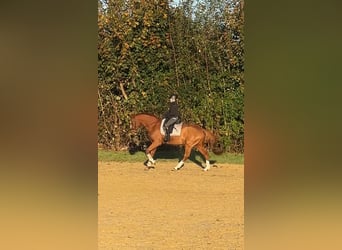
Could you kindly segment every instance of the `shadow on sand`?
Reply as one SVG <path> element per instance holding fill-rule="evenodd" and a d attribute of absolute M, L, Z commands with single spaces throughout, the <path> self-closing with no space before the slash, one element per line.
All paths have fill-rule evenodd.
<path fill-rule="evenodd" d="M 178 163 L 183 157 L 184 153 L 184 146 L 180 145 L 177 146 L 173 145 L 163 144 L 157 148 L 157 150 L 155 154 L 154 159 L 178 159 Z M 193 149 L 188 160 L 192 161 L 194 163 L 199 166 L 199 167 L 204 168 L 203 164 L 205 163 L 205 160 L 201 153 L 200 153 L 195 149 Z M 134 154 L 136 152 L 140 151 L 144 152 L 146 148 L 151 144 L 149 143 L 142 143 L 138 145 L 130 142 L 129 149 L 130 154 Z M 213 164 L 217 161 L 213 160 L 210 160 L 210 164 Z"/>
<path fill-rule="evenodd" d="M 178 159 L 178 161 L 182 160 L 184 153 L 184 146 L 165 145 L 161 145 L 157 150 L 155 155 L 155 159 Z M 200 167 L 205 168 L 204 164 L 205 162 L 205 158 L 195 149 L 193 149 L 188 160 L 192 161 L 194 163 Z M 210 164 L 213 164 L 217 161 L 213 160 L 210 160 Z"/>

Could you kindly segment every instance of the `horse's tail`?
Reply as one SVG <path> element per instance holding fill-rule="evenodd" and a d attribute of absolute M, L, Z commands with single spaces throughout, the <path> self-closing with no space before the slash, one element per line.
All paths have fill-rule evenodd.
<path fill-rule="evenodd" d="M 205 129 L 203 129 L 205 136 L 205 138 L 204 142 L 208 144 L 209 148 L 210 149 L 211 149 L 214 154 L 218 155 L 222 154 L 224 150 L 223 149 L 220 144 L 217 136 L 212 133 L 212 132 Z"/>

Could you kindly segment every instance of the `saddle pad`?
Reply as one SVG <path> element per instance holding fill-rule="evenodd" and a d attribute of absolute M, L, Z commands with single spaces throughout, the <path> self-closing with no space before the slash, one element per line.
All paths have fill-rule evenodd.
<path fill-rule="evenodd" d="M 178 124 L 174 124 L 174 127 L 172 133 L 171 132 L 170 136 L 180 136 L 181 132 L 181 127 L 182 129 L 183 122 L 182 122 Z M 163 135 L 165 135 L 165 131 L 164 131 L 163 127 L 165 120 L 164 118 L 161 123 L 160 129 L 160 133 Z"/>

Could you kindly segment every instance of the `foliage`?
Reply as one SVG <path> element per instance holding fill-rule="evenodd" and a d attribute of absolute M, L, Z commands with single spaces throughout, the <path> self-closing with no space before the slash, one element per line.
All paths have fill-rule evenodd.
<path fill-rule="evenodd" d="M 178 6 L 168 4 L 168 0 L 108 0 L 99 2 L 98 24 L 98 142 L 105 147 L 119 150 L 125 147 L 131 138 L 129 127 L 129 117 L 131 113 L 148 112 L 161 116 L 166 110 L 168 106 L 168 97 L 170 93 L 177 93 L 179 97 L 182 116 L 183 121 L 195 123 L 204 126 L 218 134 L 228 152 L 243 152 L 244 122 L 243 104 L 244 92 L 244 80 L 243 75 L 244 69 L 243 0 L 221 0 L 204 1 L 182 0 Z"/>

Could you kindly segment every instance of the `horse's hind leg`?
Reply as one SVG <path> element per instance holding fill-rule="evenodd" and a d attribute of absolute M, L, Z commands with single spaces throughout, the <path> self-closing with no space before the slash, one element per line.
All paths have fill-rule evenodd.
<path fill-rule="evenodd" d="M 199 146 L 197 148 L 199 152 L 203 155 L 206 161 L 206 167 L 202 170 L 207 171 L 209 170 L 211 166 L 210 167 L 209 155 L 208 151 L 203 147 L 203 145 Z"/>
<path fill-rule="evenodd" d="M 186 145 L 185 146 L 185 152 L 183 158 L 177 165 L 177 166 L 173 169 L 178 170 L 183 166 L 185 161 L 189 158 L 191 152 L 192 146 Z"/>

